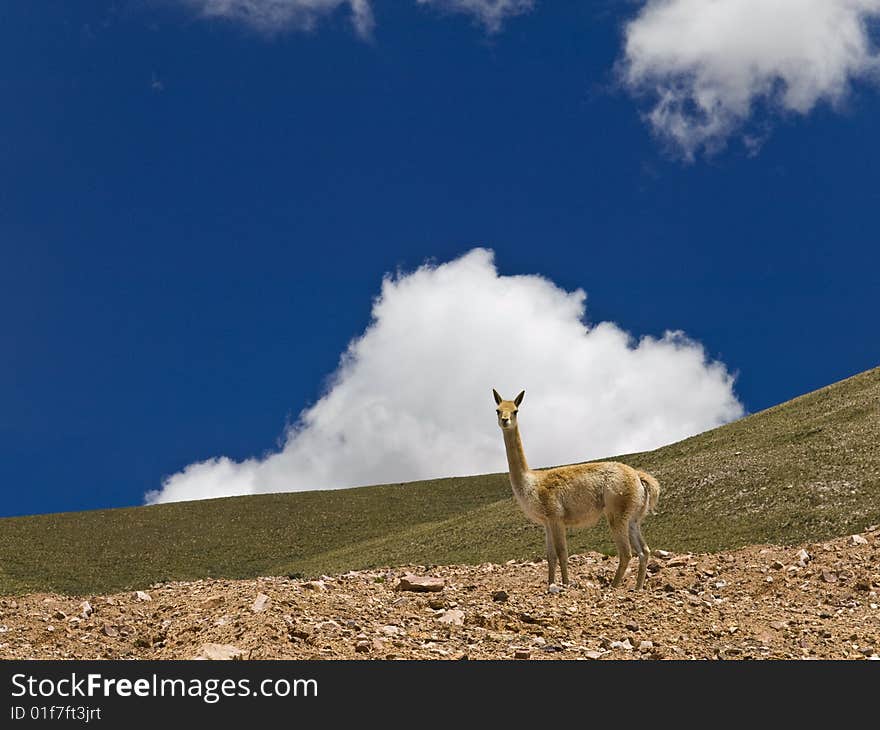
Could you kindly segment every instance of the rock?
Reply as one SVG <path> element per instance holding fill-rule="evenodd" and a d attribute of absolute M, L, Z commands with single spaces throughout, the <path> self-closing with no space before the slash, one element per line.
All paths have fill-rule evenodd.
<path fill-rule="evenodd" d="M 458 609 L 451 609 L 446 611 L 437 619 L 442 623 L 449 625 L 461 626 L 464 622 L 464 612 Z"/>
<path fill-rule="evenodd" d="M 442 591 L 445 587 L 445 580 L 441 578 L 426 576 L 420 576 L 412 574 L 406 574 L 400 580 L 394 590 L 403 591 L 430 592 L 437 592 Z"/>
<path fill-rule="evenodd" d="M 596 660 L 602 658 L 602 652 L 595 650 L 587 650 L 583 655 L 589 659 Z"/>
<path fill-rule="evenodd" d="M 554 583 L 550 583 L 548 587 L 548 592 L 552 594 L 558 594 L 562 592 L 562 588 Z"/>
<path fill-rule="evenodd" d="M 652 555 L 662 559 L 668 559 L 671 555 L 671 553 L 665 550 L 652 550 Z"/>
<path fill-rule="evenodd" d="M 526 649 L 517 649 L 514 654 L 514 658 L 521 660 L 526 660 L 530 658 L 530 651 Z"/>
<path fill-rule="evenodd" d="M 834 583 L 838 582 L 838 578 L 837 574 L 833 572 L 826 569 L 823 569 L 820 576 L 823 581 L 829 583 Z"/>
<path fill-rule="evenodd" d="M 436 610 L 442 610 L 447 608 L 447 602 L 442 599 L 435 598 L 428 601 L 428 605 L 431 609 Z"/>
<path fill-rule="evenodd" d="M 358 653 L 366 653 L 370 651 L 372 644 L 369 640 L 364 639 L 358 641 L 355 646 L 355 651 Z"/>
<path fill-rule="evenodd" d="M 84 618 L 88 618 L 92 614 L 94 610 L 91 604 L 87 600 L 80 603 L 81 615 Z"/>
<path fill-rule="evenodd" d="M 139 590 L 135 592 L 135 596 L 136 600 L 144 602 L 148 601 L 152 601 L 152 597 L 147 593 Z"/>
<path fill-rule="evenodd" d="M 802 567 L 806 565 L 812 559 L 809 553 L 805 549 L 801 549 L 797 554 L 796 557 L 799 563 Z"/>
<path fill-rule="evenodd" d="M 382 633 L 388 636 L 395 636 L 399 634 L 403 633 L 402 629 L 395 625 L 386 625 L 381 628 Z"/>
<path fill-rule="evenodd" d="M 228 644 L 204 643 L 200 648 L 197 654 L 191 658 L 198 660 L 238 660 L 243 658 L 244 651 L 233 645 Z"/>
<path fill-rule="evenodd" d="M 102 630 L 105 635 L 109 637 L 114 637 L 118 636 L 118 632 L 116 628 L 108 624 L 105 624 Z"/>
<path fill-rule="evenodd" d="M 264 611 L 269 601 L 271 600 L 269 596 L 263 593 L 259 593 L 255 599 L 251 607 L 251 610 L 256 613 Z"/>
<path fill-rule="evenodd" d="M 631 651 L 633 648 L 633 646 L 629 640 L 629 639 L 622 641 L 612 641 L 610 645 L 610 649 L 621 649 L 627 651 Z"/>
<path fill-rule="evenodd" d="M 305 589 L 319 592 L 323 592 L 327 590 L 326 583 L 322 580 L 313 580 L 302 584 Z"/>
<path fill-rule="evenodd" d="M 494 602 L 505 602 L 509 599 L 509 595 L 506 591 L 502 590 L 497 591 L 493 592 L 491 597 Z"/>
<path fill-rule="evenodd" d="M 640 652 L 648 652 L 652 651 L 654 647 L 653 642 L 649 640 L 641 641 L 638 648 Z"/>
<path fill-rule="evenodd" d="M 630 631 L 634 632 L 638 632 L 639 630 L 639 624 L 633 621 L 630 621 L 625 624 L 625 628 Z"/>
<path fill-rule="evenodd" d="M 775 570 L 780 570 L 784 568 L 786 566 L 782 562 L 778 560 L 774 560 L 771 564 L 770 567 Z"/>
<path fill-rule="evenodd" d="M 224 602 L 224 598 L 221 596 L 211 596 L 206 598 L 201 601 L 201 608 L 208 610 L 212 609 L 217 608 Z"/>
<path fill-rule="evenodd" d="M 868 540 L 859 534 L 855 534 L 850 537 L 851 544 L 856 545 L 868 545 Z"/>
<path fill-rule="evenodd" d="M 54 612 L 52 617 L 58 620 L 64 620 L 68 617 L 67 616 L 64 612 L 60 610 L 57 610 Z"/>
<path fill-rule="evenodd" d="M 775 621 L 770 624 L 772 629 L 779 630 L 784 630 L 787 626 L 787 622 L 783 621 Z"/>

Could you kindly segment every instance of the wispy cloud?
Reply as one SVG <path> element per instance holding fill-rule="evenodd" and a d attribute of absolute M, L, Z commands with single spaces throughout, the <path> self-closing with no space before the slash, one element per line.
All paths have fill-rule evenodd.
<path fill-rule="evenodd" d="M 533 466 L 566 463 L 651 448 L 680 439 L 739 417 L 744 412 L 733 391 L 733 378 L 722 363 L 707 360 L 701 345 L 677 331 L 636 341 L 614 323 L 585 324 L 585 292 L 566 291 L 539 275 L 505 276 L 497 272 L 491 251 L 477 248 L 456 260 L 385 278 L 367 330 L 350 343 L 325 395 L 287 431 L 279 452 L 239 462 L 223 457 L 191 464 L 145 496 L 148 503 L 270 492 L 330 488 L 506 470 L 505 455 L 494 413 L 493 386 L 509 398 L 523 388 L 528 391 L 520 422 L 528 458 Z"/>
<path fill-rule="evenodd" d="M 181 0 L 205 18 L 222 18 L 247 25 L 263 33 L 272 34 L 292 30 L 309 31 L 314 30 L 319 22 L 343 8 L 347 8 L 357 34 L 365 39 L 371 37 L 375 24 L 372 0 Z M 491 34 L 500 31 L 505 20 L 509 17 L 526 13 L 534 7 L 536 0 L 415 0 L 420 5 L 431 6 L 444 12 L 470 15 Z"/>
<path fill-rule="evenodd" d="M 771 113 L 806 114 L 822 101 L 836 106 L 846 97 L 854 79 L 876 77 L 880 63 L 870 24 L 880 16 L 880 0 L 649 0 L 625 29 L 625 43 L 620 66 L 624 83 L 633 93 L 649 97 L 651 106 L 646 117 L 655 132 L 690 160 L 700 151 L 712 152 L 722 148 L 732 136 L 739 134 L 753 150 L 760 136 L 746 128 L 758 105 L 764 105 Z"/>
<path fill-rule="evenodd" d="M 341 8 L 347 8 L 351 16 L 351 20 L 356 31 L 362 37 L 369 37 L 374 27 L 374 17 L 369 0 L 183 0 L 183 2 L 192 7 L 202 16 L 208 18 L 223 18 L 245 24 L 261 32 L 272 34 L 289 30 L 309 31 L 314 29 L 319 21 L 333 14 Z"/>
<path fill-rule="evenodd" d="M 535 0 L 417 0 L 418 4 L 435 7 L 445 12 L 465 14 L 471 16 L 486 28 L 486 32 L 495 33 L 500 31 L 504 22 L 507 18 L 526 13 L 532 10 L 535 5 Z"/>

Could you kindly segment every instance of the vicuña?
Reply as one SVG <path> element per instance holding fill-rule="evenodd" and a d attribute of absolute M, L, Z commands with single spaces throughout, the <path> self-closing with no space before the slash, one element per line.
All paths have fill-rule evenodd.
<path fill-rule="evenodd" d="M 641 533 L 641 520 L 656 508 L 660 489 L 658 481 L 649 474 L 618 462 L 599 462 L 564 466 L 543 470 L 531 470 L 527 464 L 517 423 L 518 410 L 525 394 L 523 390 L 513 401 L 505 400 L 493 389 L 499 425 L 502 430 L 508 460 L 510 483 L 515 497 L 527 518 L 545 527 L 549 585 L 554 585 L 557 560 L 560 566 L 563 584 L 569 584 L 566 527 L 591 527 L 605 514 L 618 552 L 619 564 L 612 585 L 619 587 L 634 551 L 640 558 L 636 588 L 643 588 L 650 551 Z"/>

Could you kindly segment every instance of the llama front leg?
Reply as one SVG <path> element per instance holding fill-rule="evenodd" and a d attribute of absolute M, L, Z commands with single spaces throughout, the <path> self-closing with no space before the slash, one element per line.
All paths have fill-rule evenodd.
<path fill-rule="evenodd" d="M 553 544 L 553 549 L 560 565 L 563 585 L 568 585 L 569 581 L 568 576 L 568 562 L 567 543 L 565 525 L 561 522 L 552 522 L 548 527 L 548 531 L 551 536 Z"/>
<path fill-rule="evenodd" d="M 545 543 L 548 565 L 548 584 L 553 584 L 555 581 L 555 575 L 557 559 L 553 538 L 550 526 L 548 524 L 545 529 Z"/>

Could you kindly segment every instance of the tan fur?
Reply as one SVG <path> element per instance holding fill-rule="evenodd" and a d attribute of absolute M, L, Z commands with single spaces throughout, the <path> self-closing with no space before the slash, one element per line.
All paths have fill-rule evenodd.
<path fill-rule="evenodd" d="M 656 509 L 661 486 L 652 475 L 619 462 L 598 462 L 538 470 L 528 469 L 517 424 L 518 408 L 524 397 L 524 390 L 512 401 L 505 400 L 493 389 L 499 424 L 503 432 L 513 494 L 528 519 L 545 526 L 549 584 L 554 584 L 557 560 L 561 569 L 563 584 L 568 584 L 566 527 L 591 527 L 605 514 L 618 552 L 619 564 L 612 586 L 620 585 L 633 552 L 640 558 L 636 588 L 643 588 L 650 551 L 641 534 L 641 520 Z"/>

